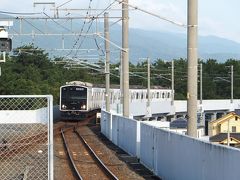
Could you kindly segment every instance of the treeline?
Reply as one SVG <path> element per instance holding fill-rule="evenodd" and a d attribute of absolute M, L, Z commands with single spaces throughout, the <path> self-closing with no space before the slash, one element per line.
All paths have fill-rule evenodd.
<path fill-rule="evenodd" d="M 66 63 L 62 62 L 62 58 L 55 58 L 54 61 L 48 57 L 48 54 L 42 50 L 31 46 L 25 46 L 18 48 L 22 50 L 14 56 L 9 56 L 6 62 L 1 64 L 0 89 L 0 95 L 29 95 L 52 94 L 54 98 L 54 103 L 57 104 L 59 100 L 59 87 L 67 82 L 76 80 L 90 82 L 96 84 L 105 84 L 104 64 L 103 60 L 98 62 L 93 66 L 89 65 L 88 63 L 79 65 L 66 66 Z M 230 59 L 223 63 L 218 63 L 217 60 L 211 59 L 205 61 L 198 61 L 203 64 L 203 99 L 225 99 L 230 98 L 231 88 L 230 77 L 231 77 L 229 65 L 233 65 L 234 69 L 234 98 L 240 98 L 240 61 L 232 59 Z M 165 61 L 159 59 L 151 63 L 151 86 L 161 86 L 167 88 L 171 88 L 171 62 Z M 187 63 L 186 59 L 175 59 L 174 62 L 175 68 L 174 72 L 175 82 L 175 99 L 186 99 L 187 83 Z M 147 61 L 136 64 L 138 65 L 130 64 L 129 68 L 130 72 L 130 85 L 140 85 L 146 88 L 147 84 Z M 119 84 L 120 81 L 119 64 L 111 64 L 111 84 Z"/>

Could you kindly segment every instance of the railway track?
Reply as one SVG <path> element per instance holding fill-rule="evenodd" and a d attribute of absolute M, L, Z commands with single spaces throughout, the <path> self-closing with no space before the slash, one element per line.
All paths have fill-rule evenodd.
<path fill-rule="evenodd" d="M 107 167 L 101 160 L 88 144 L 84 138 L 76 131 L 75 130 L 75 126 L 71 132 L 68 128 L 67 130 L 61 129 L 61 132 L 65 148 L 66 148 L 67 155 L 71 163 L 72 168 L 74 171 L 75 177 L 78 179 L 118 179 Z M 92 173 L 89 173 L 89 168 L 90 168 Z M 78 152 L 80 153 L 75 153 Z"/>
<path fill-rule="evenodd" d="M 47 132 L 43 132 L 43 133 L 36 134 L 28 137 L 19 139 L 13 142 L 9 142 L 5 144 L 1 144 L 0 147 L 1 151 L 0 152 L 0 157 L 1 157 L 20 154 L 27 150 L 28 149 L 34 146 L 48 142 L 47 141 Z"/>
<path fill-rule="evenodd" d="M 129 180 L 136 179 L 140 180 L 145 179 L 133 171 L 123 162 L 119 159 L 113 151 L 100 142 L 97 136 L 93 133 L 89 127 L 89 125 L 93 125 L 92 121 L 97 115 L 90 116 L 82 121 L 60 121 L 54 124 L 54 160 L 55 164 L 54 173 L 54 179 L 68 180 L 83 179 L 120 179 Z M 84 144 L 84 140 L 88 145 L 94 152 L 88 150 L 88 147 Z M 110 173 L 105 170 L 106 166 L 111 171 Z M 96 159 L 101 160 L 101 163 L 96 161 Z M 94 157 L 94 154 L 98 156 L 98 158 Z M 62 133 L 65 137 L 63 139 Z M 65 150 L 68 149 L 69 153 Z M 80 138 L 81 135 L 84 138 Z M 69 162 L 72 161 L 73 163 Z"/>

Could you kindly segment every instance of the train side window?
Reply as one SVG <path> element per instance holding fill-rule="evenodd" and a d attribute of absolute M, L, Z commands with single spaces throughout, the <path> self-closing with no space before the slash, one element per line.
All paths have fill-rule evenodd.
<path fill-rule="evenodd" d="M 165 95 L 165 94 L 163 91 L 162 96 L 163 99 Z"/>
<path fill-rule="evenodd" d="M 168 98 L 170 98 L 170 92 L 168 92 Z"/>
<path fill-rule="evenodd" d="M 131 93 L 131 100 L 135 99 L 134 98 L 134 93 Z"/>
<path fill-rule="evenodd" d="M 141 95 L 141 99 L 143 99 L 144 94 L 142 92 Z"/>
<path fill-rule="evenodd" d="M 118 96 L 118 100 L 120 100 L 120 95 L 121 95 L 119 91 Z"/>
<path fill-rule="evenodd" d="M 138 91 L 136 94 L 136 99 L 140 98 L 139 97 Z"/>
<path fill-rule="evenodd" d="M 157 92 L 157 97 L 155 98 L 159 99 L 159 92 Z"/>

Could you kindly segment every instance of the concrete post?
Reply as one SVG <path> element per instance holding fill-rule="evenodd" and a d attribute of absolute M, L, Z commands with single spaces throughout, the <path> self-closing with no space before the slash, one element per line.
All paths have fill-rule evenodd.
<path fill-rule="evenodd" d="M 128 41 L 129 23 L 129 16 L 128 5 L 128 0 L 123 0 L 122 7 L 122 47 L 124 50 L 123 52 L 122 50 L 122 55 L 123 61 L 122 59 L 123 77 L 123 116 L 128 117 L 129 117 L 129 56 Z"/>
<path fill-rule="evenodd" d="M 106 111 L 109 112 L 110 112 L 110 72 L 109 68 L 110 58 L 110 47 L 109 38 L 110 40 L 109 31 L 109 25 L 108 18 L 109 20 L 109 15 L 106 11 L 104 14 L 104 28 L 105 44 L 106 57 L 105 70 L 105 76 L 106 86 L 105 95 Z"/>
<path fill-rule="evenodd" d="M 187 44 L 188 50 L 187 48 L 188 68 L 188 72 L 187 101 L 188 122 L 187 133 L 188 135 L 193 137 L 197 137 L 197 74 L 198 74 L 197 69 L 198 63 L 197 64 L 198 59 L 197 48 L 198 23 L 198 15 L 197 17 L 198 11 L 198 0 L 188 0 L 188 39 Z"/>

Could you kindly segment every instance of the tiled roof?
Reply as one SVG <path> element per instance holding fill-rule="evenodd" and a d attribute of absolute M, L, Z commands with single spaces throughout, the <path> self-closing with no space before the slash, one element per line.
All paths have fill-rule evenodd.
<path fill-rule="evenodd" d="M 183 128 L 187 128 L 187 120 L 184 118 L 179 118 L 175 120 L 170 123 L 170 128 L 177 128 L 182 129 Z"/>
<path fill-rule="evenodd" d="M 210 141 L 213 142 L 220 142 L 226 139 L 227 139 L 227 133 L 220 133 L 220 134 L 210 137 Z M 236 139 L 240 141 L 240 133 L 230 133 L 230 139 L 231 137 Z"/>
<path fill-rule="evenodd" d="M 235 109 L 235 111 L 234 111 L 236 114 L 240 116 L 240 109 Z"/>

